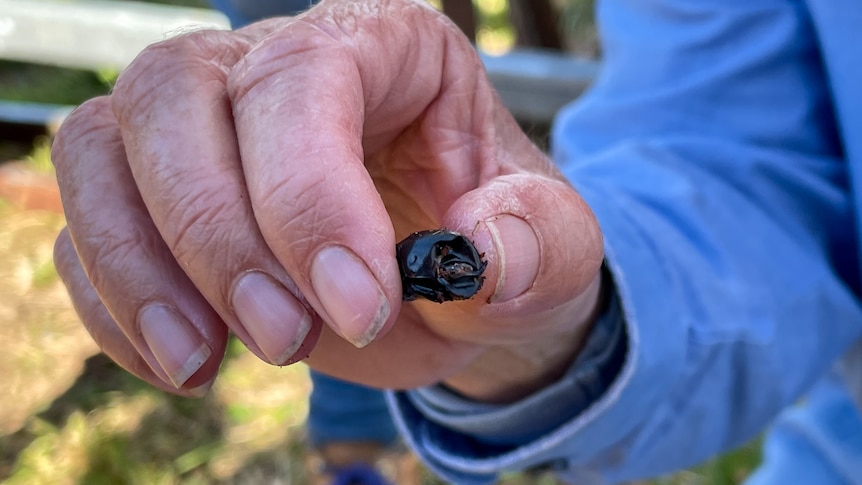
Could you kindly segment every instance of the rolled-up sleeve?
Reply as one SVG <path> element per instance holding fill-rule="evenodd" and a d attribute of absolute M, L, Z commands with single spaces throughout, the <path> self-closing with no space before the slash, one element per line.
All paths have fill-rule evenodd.
<path fill-rule="evenodd" d="M 558 426 L 504 445 L 465 428 L 469 415 L 461 412 L 451 424 L 410 393 L 390 393 L 389 405 L 408 441 L 433 469 L 454 483 L 487 483 L 506 470 L 544 467 L 556 470 L 563 479 L 585 483 L 610 483 L 656 475 L 695 464 L 755 436 L 780 410 L 800 397 L 862 333 L 862 312 L 858 303 L 859 273 L 847 170 L 830 105 L 828 83 L 821 69 L 817 41 L 802 3 L 786 0 L 607 0 L 598 5 L 605 57 L 602 75 L 584 98 L 561 113 L 554 128 L 553 155 L 560 168 L 593 209 L 604 233 L 606 262 L 615 283 L 627 347 L 624 362 L 608 388 L 585 407 L 553 408 Z M 475 420 L 503 409 L 476 409 Z"/>

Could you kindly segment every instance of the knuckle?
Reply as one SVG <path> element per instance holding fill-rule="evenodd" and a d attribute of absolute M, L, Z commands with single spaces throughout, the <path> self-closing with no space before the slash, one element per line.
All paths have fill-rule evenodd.
<path fill-rule="evenodd" d="M 175 68 L 166 61 L 168 57 L 181 55 L 181 50 L 172 47 L 177 40 L 174 39 L 153 44 L 145 48 L 118 77 L 113 88 L 112 98 L 114 111 L 120 121 L 124 121 L 132 111 L 153 102 L 157 90 Z"/>
<path fill-rule="evenodd" d="M 141 261 L 141 250 L 144 243 L 144 237 L 141 233 L 129 234 L 122 234 L 112 231 L 108 231 L 100 234 L 94 234 L 81 241 L 77 245 L 81 253 L 81 261 L 88 278 L 95 288 L 108 288 L 115 287 L 117 283 L 123 280 L 123 275 L 133 274 L 136 266 Z"/>
<path fill-rule="evenodd" d="M 109 99 L 106 95 L 88 100 L 76 108 L 63 122 L 52 143 L 51 158 L 56 168 L 61 171 L 70 165 L 69 154 L 80 152 L 82 148 L 88 149 L 98 145 L 107 138 L 113 137 L 117 127 L 116 122 L 111 112 Z"/>
<path fill-rule="evenodd" d="M 345 213 L 343 200 L 332 193 L 323 174 L 306 174 L 301 184 L 294 184 L 291 179 L 284 180 L 270 189 L 257 200 L 255 206 L 255 213 L 261 225 L 261 230 L 268 239 L 283 241 L 297 254 L 305 254 L 344 227 L 346 222 L 352 219 Z"/>
<path fill-rule="evenodd" d="M 185 267 L 201 257 L 211 257 L 214 251 L 237 247 L 237 241 L 246 236 L 237 232 L 247 225 L 236 221 L 244 221 L 250 216 L 245 209 L 242 197 L 226 197 L 223 189 L 212 187 L 210 188 L 199 188 L 195 191 L 183 195 L 173 207 L 170 213 L 166 214 L 166 220 L 172 222 L 164 227 L 162 233 L 165 242 L 177 261 Z"/>
<path fill-rule="evenodd" d="M 203 82 L 214 80 L 224 81 L 232 65 L 240 58 L 247 48 L 249 42 L 245 36 L 233 35 L 229 32 L 212 30 L 201 30 L 180 35 L 151 45 L 145 48 L 119 76 L 113 90 L 112 100 L 114 112 L 119 120 L 124 123 L 132 119 L 132 114 L 147 110 L 158 103 L 170 102 L 174 96 L 183 96 L 189 89 L 165 89 L 165 86 L 184 86 L 193 90 Z"/>
<path fill-rule="evenodd" d="M 327 63 L 333 64 L 338 63 L 349 55 L 346 47 L 324 31 L 306 22 L 296 21 L 268 36 L 235 65 L 229 74 L 227 80 L 227 92 L 235 104 L 240 104 L 247 98 L 253 98 L 257 92 L 263 91 L 282 82 L 284 72 L 302 63 L 306 56 L 318 56 L 327 59 Z"/>

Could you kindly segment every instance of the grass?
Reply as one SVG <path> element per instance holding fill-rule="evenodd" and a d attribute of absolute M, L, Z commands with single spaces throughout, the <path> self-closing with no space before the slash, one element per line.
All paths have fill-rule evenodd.
<path fill-rule="evenodd" d="M 113 73 L 108 71 L 96 72 L 72 69 L 10 61 L 0 61 L 0 97 L 5 100 L 38 102 L 43 103 L 67 105 L 76 105 L 92 97 L 106 93 L 109 89 Z"/>
<path fill-rule="evenodd" d="M 0 479 L 9 484 L 85 483 L 89 484 L 232 483 L 248 475 L 275 468 L 287 483 L 305 483 L 301 444 L 309 384 L 305 367 L 276 368 L 263 364 L 233 341 L 221 376 L 208 397 L 199 401 L 177 398 L 155 390 L 117 367 L 100 354 L 76 317 L 51 262 L 52 241 L 63 224 L 61 215 L 37 211 L 22 211 L 5 202 L 0 202 L 0 334 L 5 347 L 0 357 L 0 381 L 4 390 L 0 397 Z"/>

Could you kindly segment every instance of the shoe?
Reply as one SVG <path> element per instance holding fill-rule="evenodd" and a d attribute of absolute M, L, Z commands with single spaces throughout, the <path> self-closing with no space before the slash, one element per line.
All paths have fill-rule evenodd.
<path fill-rule="evenodd" d="M 363 463 L 358 463 L 334 470 L 330 470 L 329 473 L 332 477 L 331 485 L 392 485 L 386 478 L 373 467 Z"/>

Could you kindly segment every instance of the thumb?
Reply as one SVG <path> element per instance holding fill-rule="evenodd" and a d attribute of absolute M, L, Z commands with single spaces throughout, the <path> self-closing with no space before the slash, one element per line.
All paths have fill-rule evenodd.
<path fill-rule="evenodd" d="M 555 309 L 569 307 L 588 290 L 595 291 L 603 256 L 601 231 L 591 210 L 571 186 L 559 180 L 536 174 L 514 174 L 499 177 L 459 198 L 446 215 L 446 226 L 469 236 L 488 261 L 485 284 L 482 293 L 488 303 L 483 310 L 484 316 L 521 319 L 551 312 Z M 571 326 L 571 308 L 566 319 Z"/>

